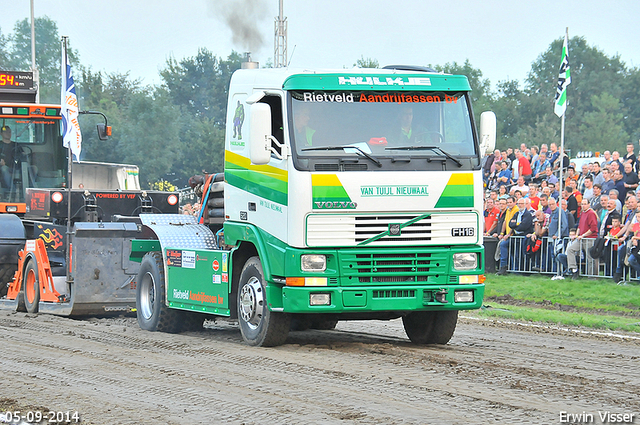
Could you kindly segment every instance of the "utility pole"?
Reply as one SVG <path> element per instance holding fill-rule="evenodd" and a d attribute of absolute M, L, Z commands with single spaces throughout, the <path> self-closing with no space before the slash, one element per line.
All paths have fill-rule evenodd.
<path fill-rule="evenodd" d="M 287 67 L 287 24 L 286 17 L 283 16 L 283 0 L 279 0 L 279 16 L 275 18 L 274 64 L 274 68 Z"/>

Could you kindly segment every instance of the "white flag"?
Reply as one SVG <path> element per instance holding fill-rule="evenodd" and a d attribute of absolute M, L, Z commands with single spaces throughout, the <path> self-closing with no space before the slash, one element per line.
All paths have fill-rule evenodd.
<path fill-rule="evenodd" d="M 61 113 L 63 125 L 63 146 L 71 150 L 72 156 L 73 154 L 78 162 L 80 158 L 82 139 L 78 118 L 79 108 L 73 78 L 71 72 L 71 68 L 68 61 L 68 56 L 65 48 L 63 48 L 62 59 L 62 86 Z"/>
<path fill-rule="evenodd" d="M 568 54 L 568 36 L 566 33 L 562 51 L 562 59 L 559 72 L 559 77 L 555 99 L 555 103 L 554 112 L 558 117 L 562 117 L 566 111 L 567 93 L 566 95 L 567 87 L 571 81 Z"/>

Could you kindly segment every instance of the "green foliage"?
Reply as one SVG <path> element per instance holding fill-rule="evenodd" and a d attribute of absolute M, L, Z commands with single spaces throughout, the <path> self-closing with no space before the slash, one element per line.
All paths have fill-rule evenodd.
<path fill-rule="evenodd" d="M 620 146 L 624 145 L 629 139 L 629 134 L 625 131 L 623 120 L 624 116 L 619 99 L 612 96 L 608 93 L 604 92 L 600 95 L 594 94 L 591 98 L 591 109 L 583 114 L 583 123 L 578 127 L 583 137 L 580 144 L 581 149 L 596 151 L 603 145 L 602 141 L 607 141 L 607 145 Z"/>
<path fill-rule="evenodd" d="M 466 76 L 472 89 L 471 96 L 474 112 L 474 119 L 479 123 L 480 114 L 485 111 L 490 110 L 493 103 L 493 95 L 491 91 L 491 84 L 489 80 L 483 78 L 482 71 L 473 67 L 468 59 L 461 65 L 456 62 L 448 63 L 442 66 L 438 65 L 432 67 L 437 71 L 457 75 L 462 75 Z"/>
<path fill-rule="evenodd" d="M 354 67 L 363 68 L 379 68 L 379 64 L 378 60 L 371 58 L 367 58 L 365 59 L 362 55 L 361 58 L 357 60 L 355 64 L 353 65 Z"/>
<path fill-rule="evenodd" d="M 98 116 L 84 114 L 80 120 L 83 133 L 83 160 L 133 163 L 140 166 L 142 184 L 167 180 L 181 188 L 192 174 L 222 171 L 228 86 L 232 73 L 239 68 L 242 58 L 237 52 L 232 52 L 225 59 L 202 47 L 195 56 L 179 59 L 171 57 L 161 71 L 162 85 L 145 87 L 128 73 L 103 74 L 82 66 L 75 50 L 68 48 L 81 110 L 96 110 L 105 114 L 113 128 L 113 135 L 109 141 L 99 141 L 94 126 L 104 120 Z M 618 55 L 610 56 L 592 46 L 582 37 L 574 37 L 568 42 L 572 81 L 568 89 L 568 102 L 565 144 L 568 149 L 596 151 L 606 149 L 624 151 L 624 143 L 640 138 L 640 68 L 628 68 Z M 472 89 L 472 100 L 476 121 L 482 111 L 493 110 L 498 118 L 498 146 L 539 145 L 543 143 L 559 142 L 560 119 L 552 113 L 563 39 L 557 38 L 533 62 L 526 81 L 509 80 L 498 82 L 493 92 L 489 80 L 467 60 L 462 63 L 454 62 L 433 66 L 437 71 L 468 76 Z M 41 102 L 59 103 L 60 95 L 60 70 L 61 44 L 56 23 L 47 17 L 36 18 L 36 51 L 41 80 Z M 31 68 L 30 22 L 25 19 L 16 23 L 12 33 L 0 32 L 0 69 L 27 71 Z M 363 68 L 379 68 L 377 59 L 361 56 L 354 65 Z"/>
<path fill-rule="evenodd" d="M 60 62 L 62 54 L 61 38 L 58 33 L 57 24 L 46 16 L 41 18 L 35 18 L 36 50 L 36 65 L 39 71 L 40 81 L 40 100 L 44 103 L 60 103 L 60 83 L 61 79 Z M 26 18 L 15 23 L 14 33 L 5 37 L 0 34 L 0 68 L 7 70 L 20 71 L 31 71 L 32 60 L 31 51 L 31 25 L 30 20 Z M 77 52 L 68 45 L 67 51 L 72 65 L 77 64 Z"/>
<path fill-rule="evenodd" d="M 565 146 L 570 149 L 581 150 L 623 150 L 630 134 L 637 134 L 638 118 L 627 120 L 629 107 L 633 105 L 639 113 L 638 105 L 639 86 L 630 85 L 627 80 L 631 74 L 618 55 L 608 56 L 597 48 L 589 46 L 583 37 L 574 37 L 569 40 L 569 57 L 572 81 L 568 89 L 568 106 L 566 114 Z M 563 40 L 560 38 L 553 41 L 547 50 L 534 61 L 526 82 L 524 93 L 527 99 L 515 112 L 521 119 L 518 127 L 533 126 L 537 123 L 554 124 L 559 130 L 560 120 L 553 114 L 553 107 Z M 540 139 L 537 144 L 560 141 L 556 139 Z M 516 145 L 507 137 L 503 139 L 511 146 Z M 508 102 L 510 97 L 502 97 L 498 102 Z M 517 142 L 529 142 L 523 139 Z"/>
<path fill-rule="evenodd" d="M 186 58 L 178 62 L 172 57 L 167 62 L 167 67 L 160 72 L 171 100 L 177 105 L 184 106 L 190 115 L 211 120 L 218 126 L 224 126 L 226 115 L 226 105 L 229 82 L 233 72 L 240 68 L 241 56 L 236 52 L 232 52 L 226 60 L 221 59 L 205 48 L 200 48 L 196 57 Z"/>

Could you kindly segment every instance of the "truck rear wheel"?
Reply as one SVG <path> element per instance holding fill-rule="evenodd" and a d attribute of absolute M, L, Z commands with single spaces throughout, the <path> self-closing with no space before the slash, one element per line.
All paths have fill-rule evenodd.
<path fill-rule="evenodd" d="M 38 311 L 40 296 L 40 292 L 38 274 L 36 263 L 33 259 L 28 261 L 23 274 L 23 280 L 22 285 L 24 293 L 24 297 L 25 307 L 28 313 L 37 313 Z"/>
<path fill-rule="evenodd" d="M 172 333 L 180 332 L 182 325 L 181 319 L 183 315 L 181 311 L 170 309 L 165 304 L 165 277 L 162 253 L 156 251 L 154 252 L 149 252 L 143 257 L 137 278 L 136 300 L 137 318 L 138 323 L 141 329 L 149 331 L 158 331 Z"/>
<path fill-rule="evenodd" d="M 253 346 L 275 346 L 283 344 L 286 340 L 290 326 L 290 315 L 283 313 L 273 312 L 269 310 L 266 297 L 266 291 L 262 266 L 259 257 L 255 256 L 248 259 L 243 268 L 240 276 L 237 301 L 238 317 L 242 336 L 246 343 Z"/>
<path fill-rule="evenodd" d="M 413 312 L 403 317 L 403 323 L 406 334 L 413 343 L 418 344 L 447 344 L 453 335 L 457 323 L 458 311 L 420 311 L 418 312 Z"/>

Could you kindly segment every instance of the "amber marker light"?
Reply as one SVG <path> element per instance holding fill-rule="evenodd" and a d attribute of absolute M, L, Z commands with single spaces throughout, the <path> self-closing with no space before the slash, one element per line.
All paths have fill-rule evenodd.
<path fill-rule="evenodd" d="M 289 286 L 300 286 L 298 287 L 304 286 L 305 280 L 305 278 L 299 277 L 287 277 L 286 280 L 286 285 Z"/>

